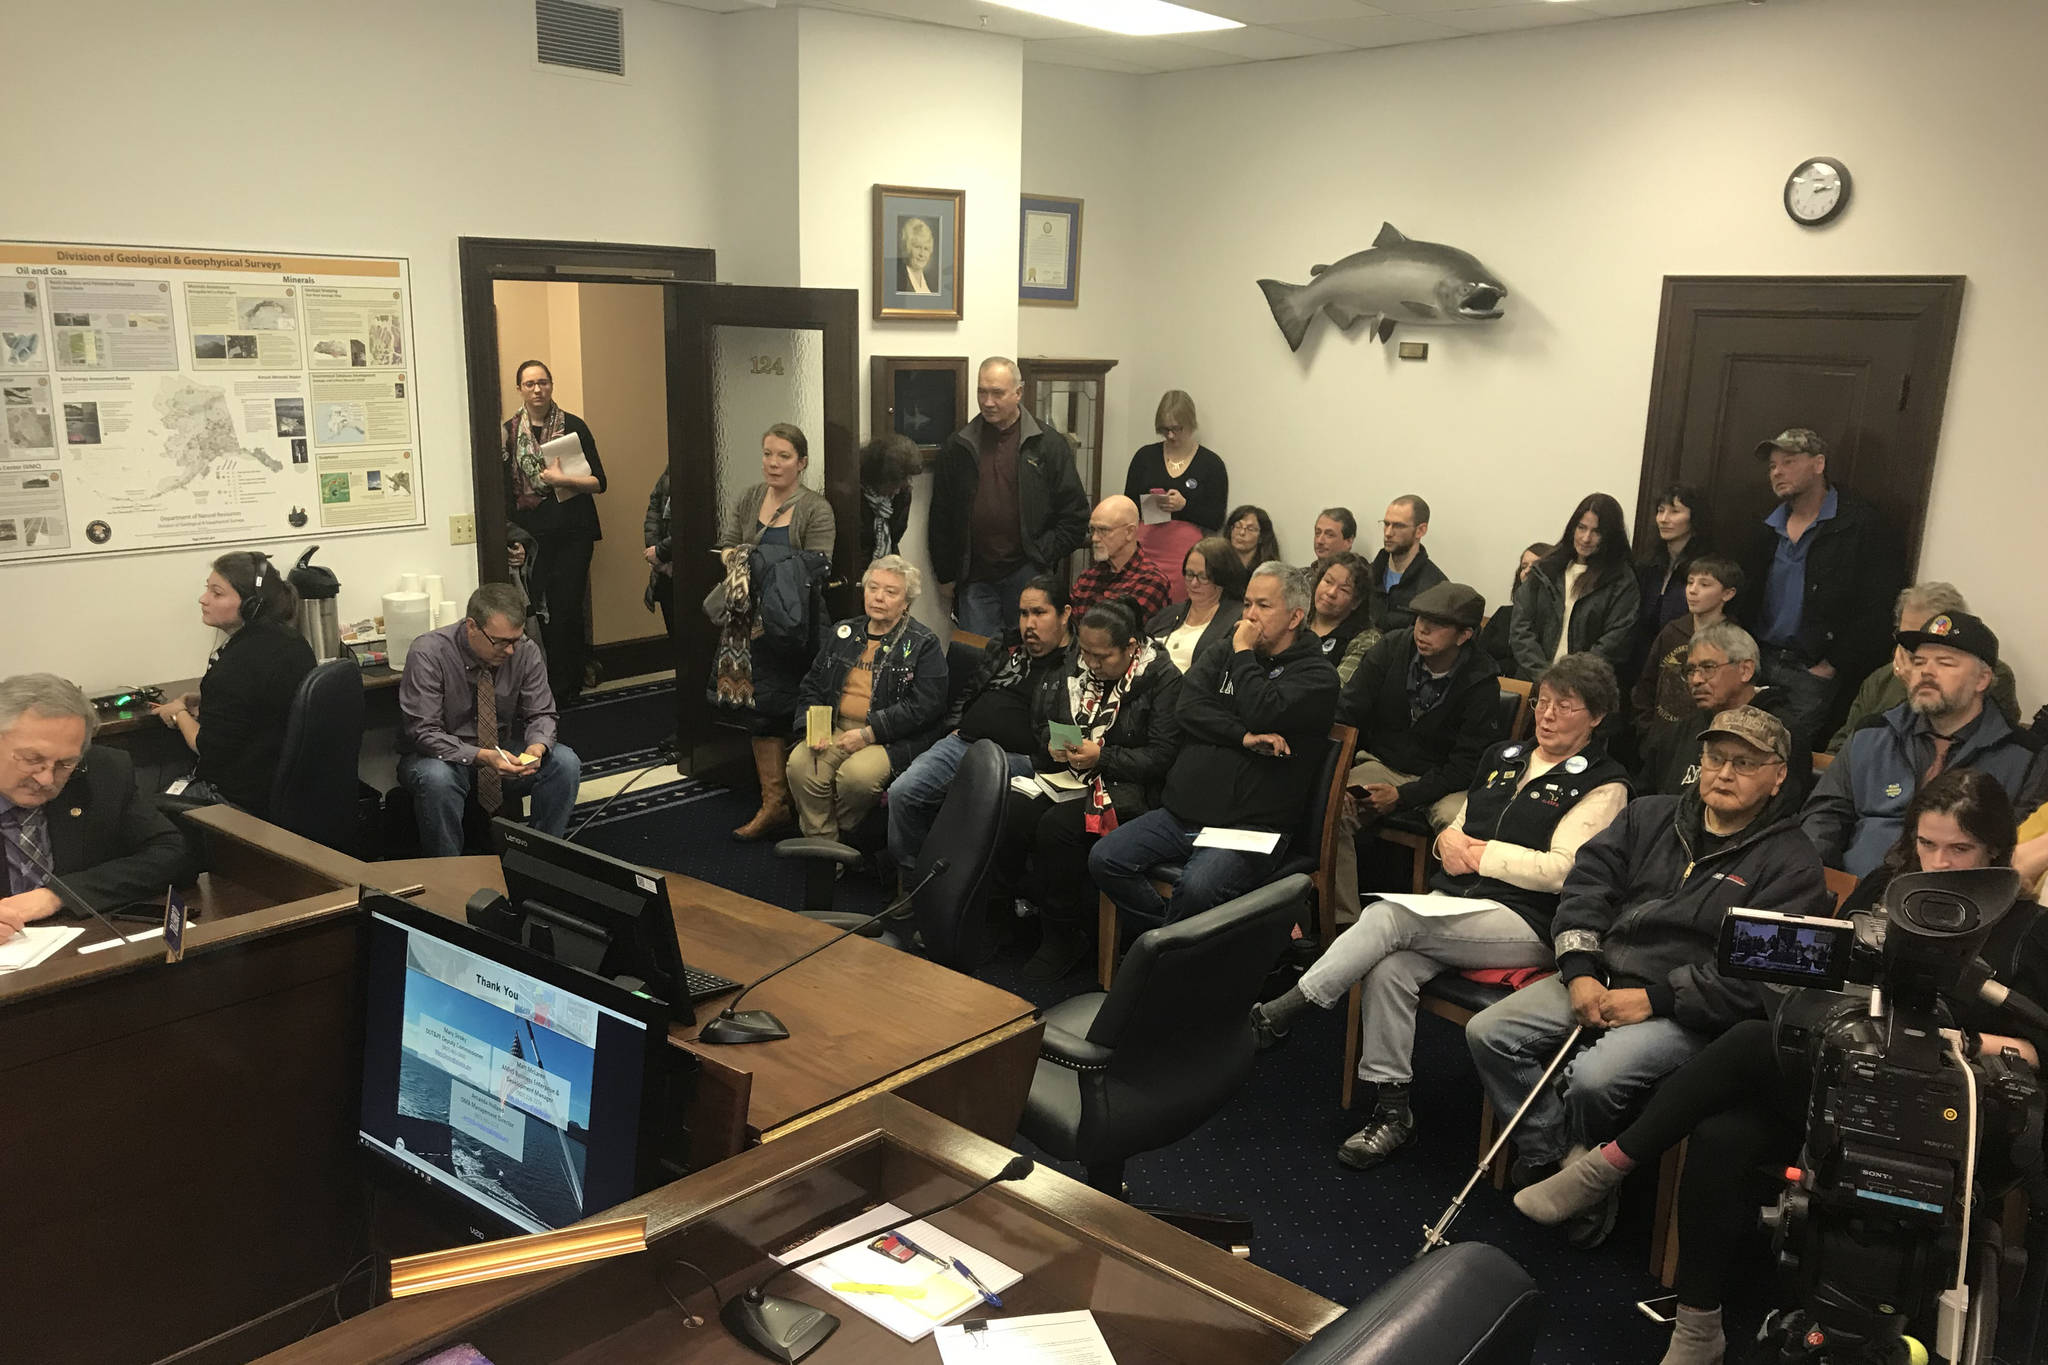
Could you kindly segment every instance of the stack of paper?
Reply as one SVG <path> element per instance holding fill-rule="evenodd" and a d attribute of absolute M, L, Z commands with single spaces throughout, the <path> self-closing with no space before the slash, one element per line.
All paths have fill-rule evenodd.
<path fill-rule="evenodd" d="M 829 1229 L 780 1255 L 783 1263 L 795 1262 L 812 1251 L 870 1231 L 877 1238 L 897 1230 L 928 1254 L 912 1254 L 908 1260 L 897 1260 L 863 1241 L 808 1265 L 796 1272 L 907 1341 L 920 1341 L 936 1327 L 982 1302 L 979 1293 L 950 1263 L 957 1257 L 996 1295 L 1022 1279 L 1021 1273 L 923 1221 L 907 1221 L 903 1210 L 887 1202 Z M 908 1295 L 853 1289 L 854 1284 L 909 1291 Z"/>
<path fill-rule="evenodd" d="M 0 946 L 0 973 L 30 969 L 46 960 L 84 932 L 82 927 L 48 926 L 31 924 L 24 927 L 12 938 Z"/>
<path fill-rule="evenodd" d="M 539 453 L 545 462 L 557 463 L 560 473 L 581 477 L 590 477 L 592 473 L 580 436 L 572 432 L 540 445 Z M 558 485 L 553 492 L 557 500 L 563 501 L 578 495 L 578 491 Z"/>

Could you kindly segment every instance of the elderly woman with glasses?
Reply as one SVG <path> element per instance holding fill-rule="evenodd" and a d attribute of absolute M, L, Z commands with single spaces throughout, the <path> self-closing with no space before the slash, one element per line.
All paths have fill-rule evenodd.
<path fill-rule="evenodd" d="M 1124 493 L 1143 510 L 1164 510 L 1167 519 L 1142 526 L 1141 543 L 1147 555 L 1167 576 L 1171 600 L 1178 603 L 1188 594 L 1176 568 L 1188 550 L 1201 538 L 1217 534 L 1223 527 L 1229 503 L 1227 466 L 1215 451 L 1199 443 L 1195 404 L 1186 391 L 1167 390 L 1155 410 L 1155 430 L 1162 440 L 1138 448 L 1129 465 Z"/>
<path fill-rule="evenodd" d="M 797 742 L 787 761 L 788 782 L 803 835 L 836 839 L 853 830 L 878 801 L 888 782 L 941 736 L 946 706 L 948 673 L 945 650 L 934 633 L 909 613 L 921 586 L 921 573 L 900 555 L 877 558 L 862 576 L 865 615 L 836 623 L 803 681 L 796 710 Z M 807 723 L 812 712 L 830 712 L 817 726 Z"/>
<path fill-rule="evenodd" d="M 1416 1126 L 1409 1105 L 1417 1002 L 1422 984 L 1443 971 L 1478 968 L 1521 969 L 1552 966 L 1549 922 L 1578 849 L 1620 815 L 1628 796 L 1627 774 L 1595 738 L 1599 725 L 1620 703 L 1613 667 L 1598 654 L 1568 654 L 1546 670 L 1536 690 L 1535 740 L 1506 740 L 1487 749 L 1457 817 L 1438 836 L 1435 850 L 1443 863 L 1426 896 L 1399 895 L 1372 901 L 1286 994 L 1253 1009 L 1254 1029 L 1262 1049 L 1286 1036 L 1292 1020 L 1309 1007 L 1336 1008 L 1354 983 L 1364 981 L 1359 1077 L 1378 1092 L 1370 1121 L 1339 1148 L 1338 1160 L 1359 1170 L 1377 1166 L 1414 1141 Z"/>

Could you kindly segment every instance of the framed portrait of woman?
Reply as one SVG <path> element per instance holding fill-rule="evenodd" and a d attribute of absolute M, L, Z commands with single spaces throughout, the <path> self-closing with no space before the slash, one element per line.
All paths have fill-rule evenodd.
<path fill-rule="evenodd" d="M 878 320 L 960 320 L 963 312 L 962 270 L 964 229 L 964 190 L 877 185 L 873 189 L 874 237 L 873 317 Z"/>

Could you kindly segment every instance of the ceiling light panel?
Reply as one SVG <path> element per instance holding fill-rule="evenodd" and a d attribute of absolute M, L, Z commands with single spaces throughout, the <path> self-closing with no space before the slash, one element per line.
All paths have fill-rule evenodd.
<path fill-rule="evenodd" d="M 1128 36 L 1156 36 L 1217 31 L 1244 27 L 1240 22 L 1162 0 L 988 0 L 1000 6 L 1093 29 Z"/>

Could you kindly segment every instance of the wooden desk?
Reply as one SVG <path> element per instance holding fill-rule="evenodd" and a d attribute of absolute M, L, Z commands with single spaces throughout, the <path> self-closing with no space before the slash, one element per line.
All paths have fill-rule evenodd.
<path fill-rule="evenodd" d="M 672 1027 L 671 1041 L 697 1055 L 704 1068 L 692 1126 L 692 1165 L 702 1166 L 738 1153 L 755 1140 L 775 1140 L 867 1096 L 892 1091 L 979 1134 L 1004 1141 L 1014 1133 L 1034 1073 L 1042 1025 L 1028 1000 L 857 935 L 748 995 L 747 1005 L 773 1011 L 791 1030 L 790 1039 L 734 1047 L 697 1043 L 694 1035 L 724 998 L 698 1007 L 699 1025 Z M 667 884 L 684 961 L 744 984 L 837 934 L 827 925 L 680 874 L 667 873 Z M 371 863 L 371 876 L 426 885 L 421 903 L 459 918 L 469 895 L 479 888 L 505 889 L 497 859 L 474 857 Z"/>
<path fill-rule="evenodd" d="M 540 1365 L 757 1365 L 759 1358 L 725 1334 L 701 1281 L 673 1264 L 680 1256 L 703 1268 L 729 1298 L 769 1270 L 768 1248 L 783 1248 L 887 1198 L 910 1212 L 942 1202 L 1001 1168 L 1012 1153 L 892 1096 L 878 1096 L 612 1211 L 649 1216 L 649 1254 L 394 1301 L 264 1359 L 261 1365 L 397 1365 L 458 1341 L 470 1341 L 494 1360 Z M 1090 1308 L 1121 1365 L 1263 1365 L 1284 1360 L 1342 1308 L 1041 1165 L 1027 1180 L 995 1186 L 932 1221 L 1024 1273 L 995 1317 Z M 816 1359 L 851 1365 L 938 1361 L 934 1340 L 906 1343 L 800 1277 L 777 1279 L 773 1290 L 833 1312 L 842 1322 Z M 690 1330 L 663 1287 L 707 1319 Z"/>
<path fill-rule="evenodd" d="M 147 725 L 163 726 L 152 716 L 149 706 L 138 706 L 110 712 L 102 712 L 95 738 L 101 741 L 130 734 Z M 368 691 L 395 688 L 402 679 L 402 674 L 381 664 L 362 669 L 364 689 Z M 202 678 L 193 677 L 153 684 L 161 689 L 167 701 L 199 689 Z"/>

